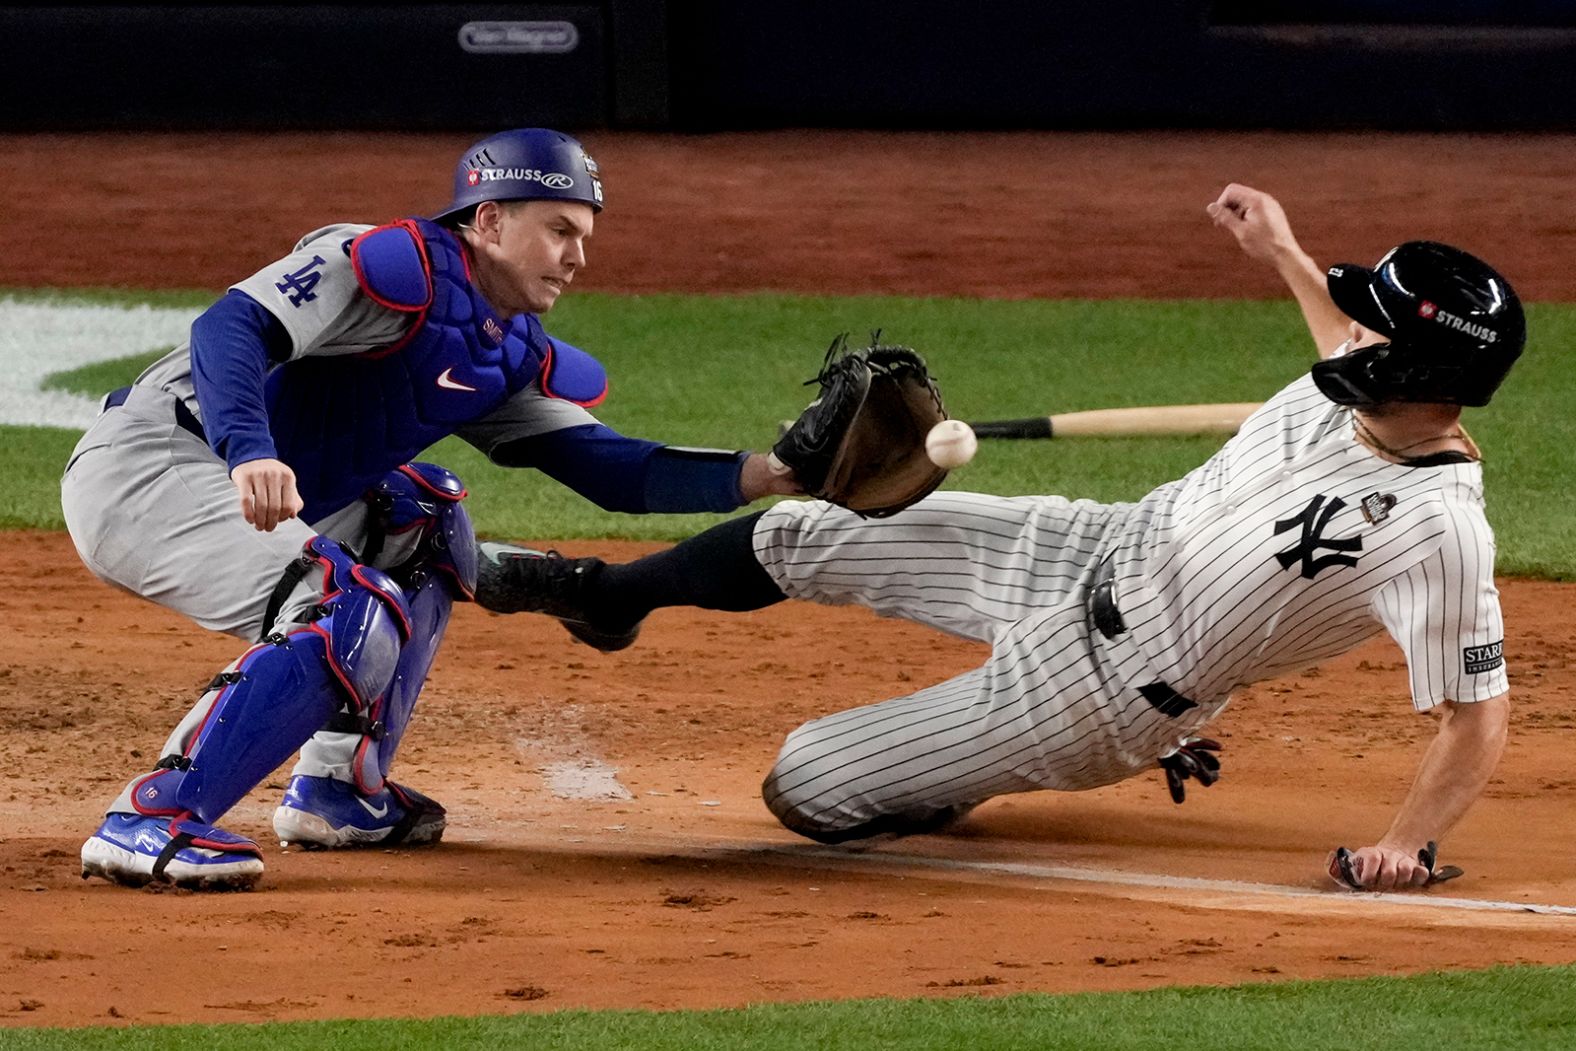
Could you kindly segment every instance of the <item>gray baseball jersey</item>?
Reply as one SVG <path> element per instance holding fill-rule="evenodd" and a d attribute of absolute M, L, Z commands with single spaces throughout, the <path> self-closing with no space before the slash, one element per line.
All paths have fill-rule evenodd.
<path fill-rule="evenodd" d="M 189 616 L 202 626 L 253 641 L 263 634 L 266 603 L 283 570 L 316 531 L 360 551 L 366 539 L 367 511 L 359 501 L 315 522 L 283 521 L 272 532 L 259 532 L 243 520 L 227 465 L 201 438 L 178 426 L 177 403 L 199 420 L 189 343 L 183 343 L 143 372 L 123 404 L 100 415 L 76 446 L 62 481 L 62 508 L 71 535 L 84 564 L 101 579 Z M 338 224 L 307 234 L 290 254 L 233 287 L 252 297 L 281 321 L 290 338 L 292 356 L 357 354 L 387 345 L 400 337 L 410 317 L 379 305 L 362 294 L 344 246 L 369 226 Z M 596 421 L 581 406 L 545 396 L 534 382 L 492 413 L 457 432 L 489 455 L 499 443 Z M 304 749 L 295 773 L 344 778 L 355 735 L 320 733 Z M 320 259 L 312 299 L 293 305 L 278 276 L 301 271 L 311 259 Z M 374 564 L 395 565 L 409 555 L 395 539 Z M 309 580 L 284 608 L 283 617 L 312 600 Z M 165 749 L 179 754 L 184 722 Z M 129 810 L 124 795 L 111 809 Z"/>
<path fill-rule="evenodd" d="M 62 484 L 62 502 L 68 528 L 86 565 L 99 577 L 189 616 L 205 627 L 252 639 L 259 637 L 264 603 L 282 568 L 316 530 L 359 548 L 360 538 L 344 530 L 364 523 L 359 512 L 332 515 L 333 524 L 286 521 L 270 533 L 259 533 L 240 519 L 226 464 L 200 439 L 175 427 L 175 402 L 179 399 L 196 419 L 202 419 L 194 388 L 189 342 L 181 344 L 143 372 L 124 406 L 100 416 L 75 448 Z M 294 357 L 363 353 L 398 340 L 410 317 L 379 305 L 361 293 L 343 244 L 372 227 L 338 223 L 307 234 L 290 254 L 234 286 L 260 303 L 285 325 Z M 457 432 L 489 455 L 500 442 L 596 422 L 586 409 L 562 399 L 548 398 L 534 382 L 491 414 Z M 277 277 L 301 270 L 313 257 L 323 259 L 312 299 L 294 307 Z"/>
<path fill-rule="evenodd" d="M 832 832 L 888 814 L 929 812 L 1016 791 L 1093 788 L 1141 773 L 1220 712 L 1238 687 L 1314 664 L 1387 630 L 1406 654 L 1414 706 L 1485 700 L 1507 691 L 1501 616 L 1492 574 L 1495 543 L 1484 515 L 1481 468 L 1474 462 L 1422 467 L 1389 463 L 1355 441 L 1351 411 L 1330 403 L 1305 376 L 1270 399 L 1204 466 L 1130 504 L 941 493 L 890 519 L 867 520 L 826 504 L 779 503 L 755 527 L 755 554 L 789 597 L 864 605 L 992 644 L 986 665 L 912 695 L 814 720 L 789 734 L 768 781 L 767 802 L 778 813 Z"/>

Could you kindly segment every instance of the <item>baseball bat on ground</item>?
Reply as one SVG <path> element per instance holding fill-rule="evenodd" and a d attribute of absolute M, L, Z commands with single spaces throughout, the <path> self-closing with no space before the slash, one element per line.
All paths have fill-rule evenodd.
<path fill-rule="evenodd" d="M 978 438 L 1025 439 L 1089 436 L 1108 437 L 1234 434 L 1248 416 L 1259 408 L 1261 403 L 1218 403 L 1206 404 L 1150 406 L 1089 410 L 1017 419 L 977 422 L 970 425 Z"/>

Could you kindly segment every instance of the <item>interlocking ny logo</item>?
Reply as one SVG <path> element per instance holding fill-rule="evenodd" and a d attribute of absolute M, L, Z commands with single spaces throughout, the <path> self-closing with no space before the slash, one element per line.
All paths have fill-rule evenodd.
<path fill-rule="evenodd" d="M 1357 558 L 1339 554 L 1327 554 L 1322 557 L 1314 557 L 1321 547 L 1333 552 L 1362 551 L 1362 537 L 1343 539 L 1326 539 L 1321 535 L 1332 517 L 1345 506 L 1343 499 L 1316 495 L 1299 514 L 1291 518 L 1277 521 L 1273 530 L 1276 535 L 1301 525 L 1301 538 L 1296 546 L 1275 556 L 1283 569 L 1289 569 L 1297 562 L 1301 562 L 1301 576 L 1312 579 L 1321 571 L 1332 566 L 1356 566 Z"/>

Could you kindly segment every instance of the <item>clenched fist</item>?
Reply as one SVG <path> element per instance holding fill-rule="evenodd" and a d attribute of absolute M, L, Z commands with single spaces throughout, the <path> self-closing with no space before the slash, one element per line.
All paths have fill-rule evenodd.
<path fill-rule="evenodd" d="M 231 478 L 238 493 L 242 517 L 258 531 L 268 532 L 274 530 L 280 522 L 293 518 L 302 510 L 304 503 L 297 490 L 294 472 L 287 464 L 275 459 L 258 459 L 240 464 L 231 471 Z"/>

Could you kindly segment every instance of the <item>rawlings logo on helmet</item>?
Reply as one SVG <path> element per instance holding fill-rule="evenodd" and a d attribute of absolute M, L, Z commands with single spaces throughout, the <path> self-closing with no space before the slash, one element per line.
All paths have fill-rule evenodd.
<path fill-rule="evenodd" d="M 1437 311 L 1437 306 L 1429 300 L 1423 300 L 1420 304 L 1417 312 L 1419 316 L 1425 319 L 1432 319 Z"/>
<path fill-rule="evenodd" d="M 568 189 L 574 186 L 573 178 L 561 172 L 543 172 L 538 169 L 512 168 L 484 168 L 479 170 L 479 180 L 485 182 L 506 181 L 536 182 L 549 189 Z"/>
<path fill-rule="evenodd" d="M 576 139 L 550 129 L 530 128 L 501 132 L 470 147 L 454 171 L 454 191 L 449 205 L 432 218 L 441 223 L 460 218 L 483 202 L 547 199 L 583 202 L 599 212 L 603 205 L 603 190 L 598 177 L 598 167 Z"/>

